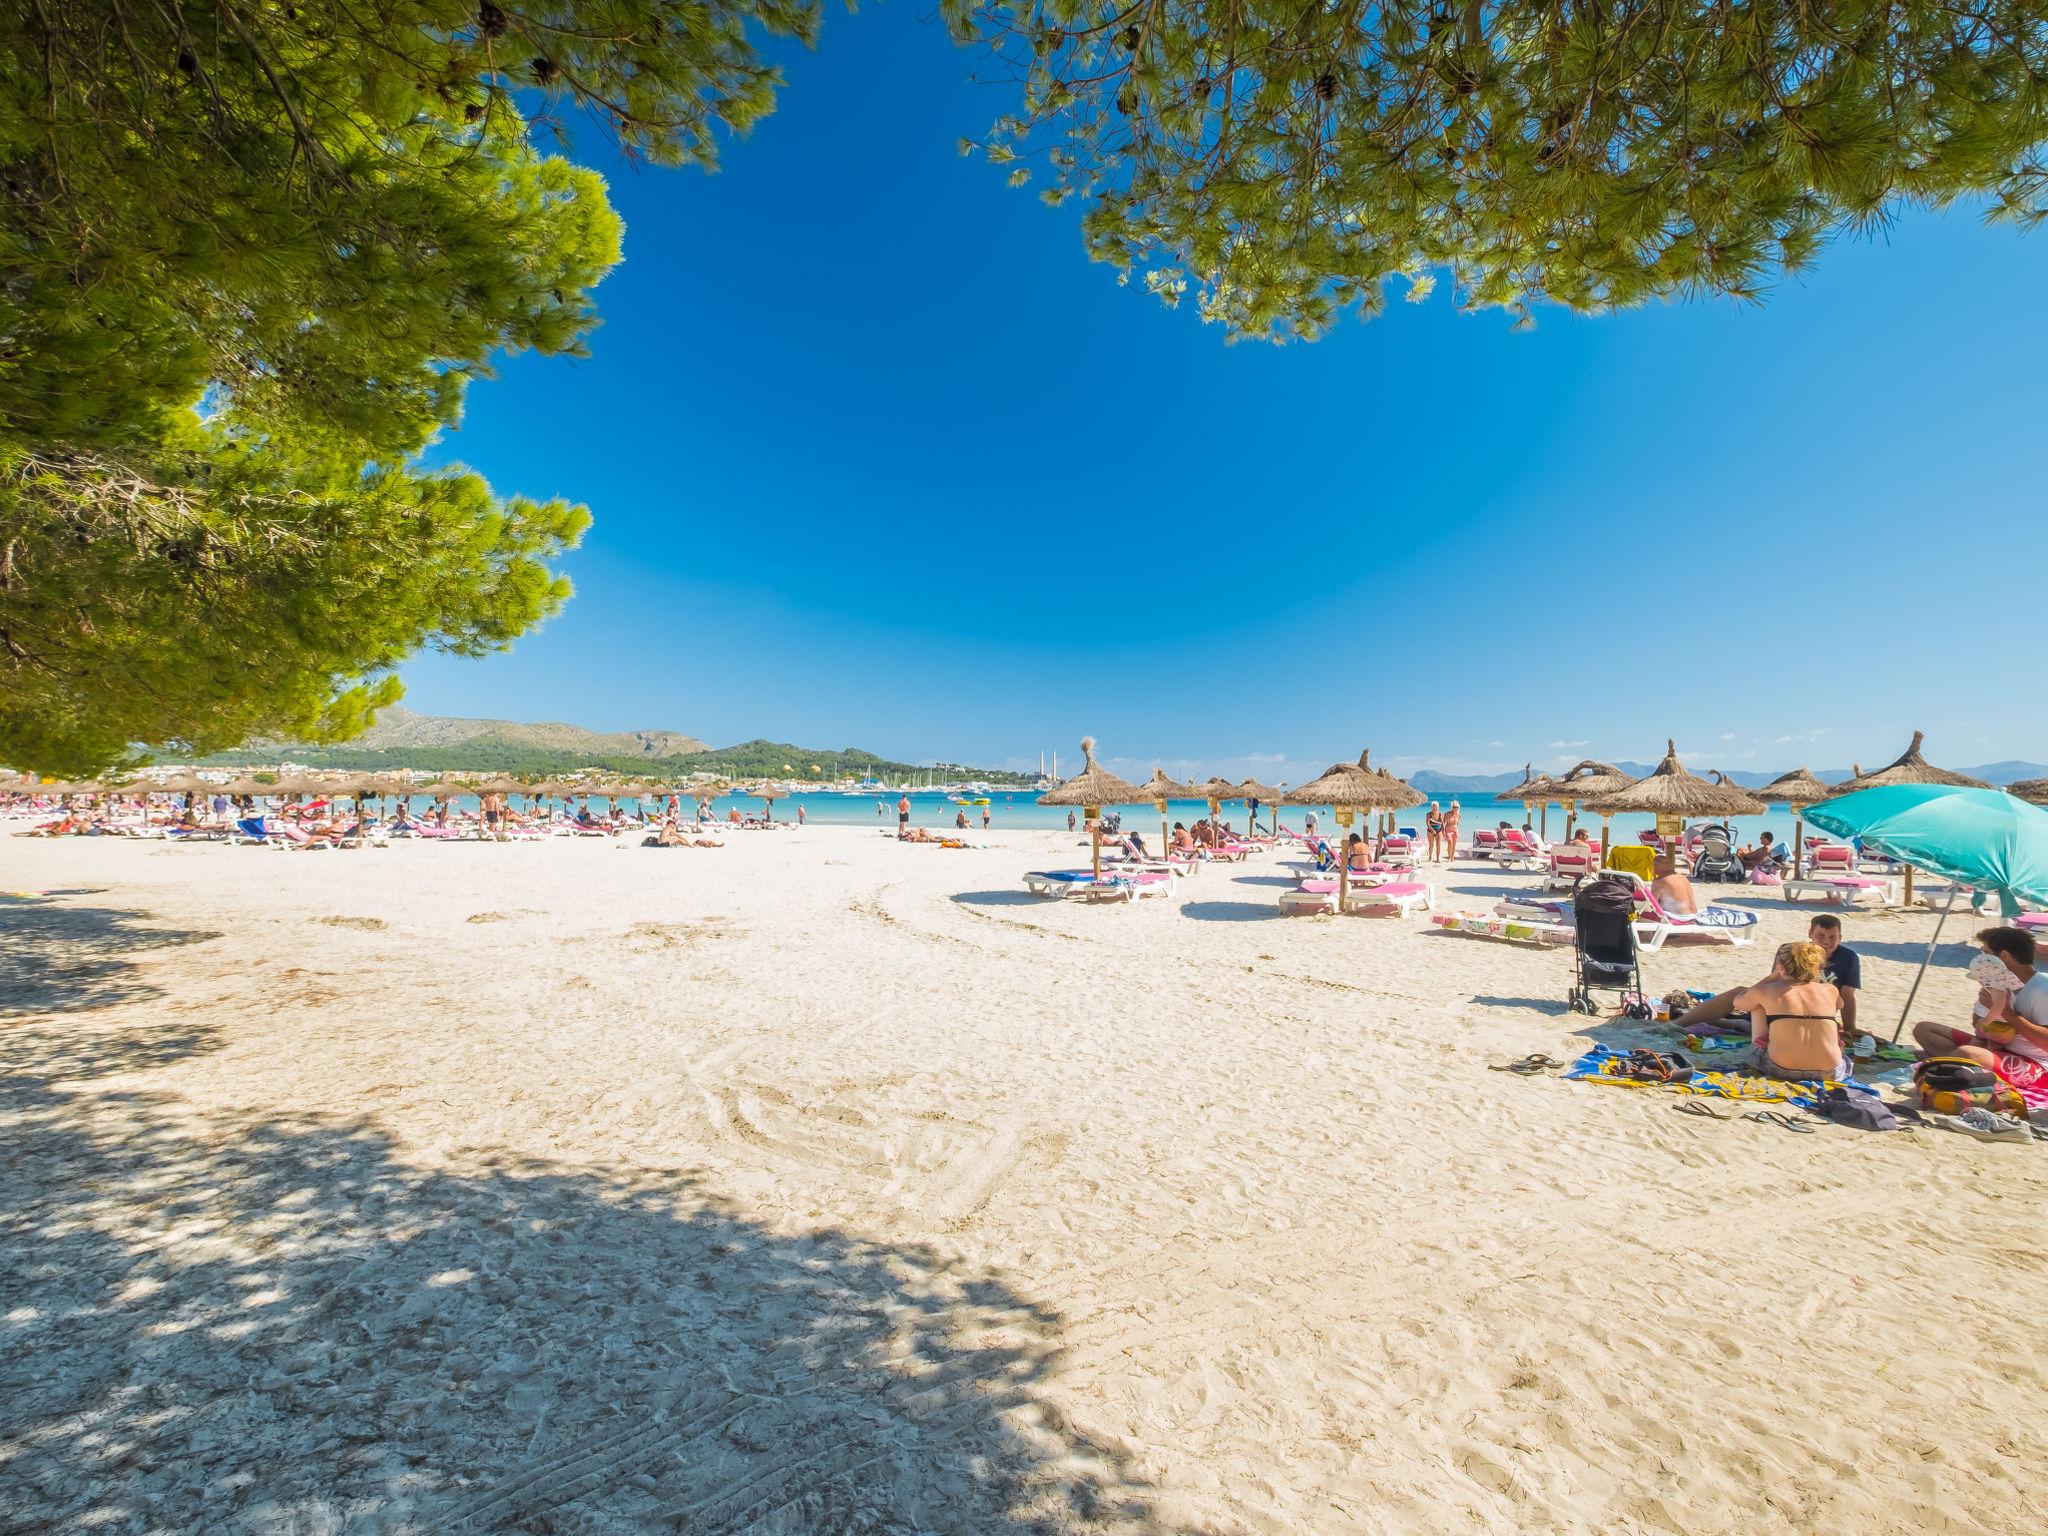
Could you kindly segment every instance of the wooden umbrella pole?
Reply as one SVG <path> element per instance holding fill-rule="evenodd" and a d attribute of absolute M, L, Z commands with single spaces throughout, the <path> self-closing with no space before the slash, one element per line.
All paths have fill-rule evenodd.
<path fill-rule="evenodd" d="M 1912 906 L 1913 896 L 1912 889 L 1914 868 L 1909 862 L 1905 867 L 1902 898 L 1902 904 L 1908 907 Z"/>
<path fill-rule="evenodd" d="M 1803 878 L 1803 825 L 1802 808 L 1795 807 L 1795 830 L 1794 845 L 1795 849 L 1794 872 L 1795 881 Z"/>
<path fill-rule="evenodd" d="M 1099 882 L 1101 871 L 1101 821 L 1099 808 L 1089 808 L 1094 813 L 1089 816 L 1092 846 L 1092 875 Z"/>

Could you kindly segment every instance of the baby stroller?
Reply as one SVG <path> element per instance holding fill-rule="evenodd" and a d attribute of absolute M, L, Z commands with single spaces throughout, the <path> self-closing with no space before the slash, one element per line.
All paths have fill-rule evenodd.
<path fill-rule="evenodd" d="M 1694 858 L 1692 872 L 1693 880 L 1721 883 L 1743 883 L 1748 875 L 1734 849 L 1731 830 L 1724 824 L 1711 824 L 1700 828 L 1701 850 Z"/>
<path fill-rule="evenodd" d="M 1647 1019 L 1651 1013 L 1644 1000 L 1634 919 L 1634 887 L 1631 881 L 1602 875 L 1580 884 L 1573 899 L 1575 964 L 1575 982 L 1567 1001 L 1572 1008 L 1591 1015 L 1599 1012 L 1591 996 L 1595 988 L 1624 993 L 1624 1011 L 1630 1017 Z"/>

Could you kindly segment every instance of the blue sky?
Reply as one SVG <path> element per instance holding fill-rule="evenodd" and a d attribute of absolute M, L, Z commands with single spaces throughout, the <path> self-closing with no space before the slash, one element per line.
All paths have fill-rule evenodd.
<path fill-rule="evenodd" d="M 1531 333 L 1437 298 L 1303 346 L 1238 345 L 1084 258 L 1074 209 L 1052 210 L 955 148 L 1009 103 L 910 5 L 829 17 L 819 51 L 791 58 L 781 110 L 727 152 L 721 174 L 622 168 L 592 139 L 577 153 L 607 171 L 626 229 L 626 261 L 598 292 L 605 318 L 587 360 L 517 358 L 471 392 L 466 422 L 443 446 L 506 492 L 570 495 L 591 505 L 597 525 L 567 566 L 579 593 L 560 618 L 485 662 L 425 656 L 403 670 L 413 709 L 685 730 L 720 744 L 760 736 L 923 759 L 1022 764 L 1095 733 L 1112 759 L 1298 780 L 1369 743 L 1390 765 L 1476 771 L 1597 756 L 1653 759 L 1672 733 L 1694 766 L 1872 765 L 1924 727 L 1935 762 L 2048 757 L 2039 632 L 2048 400 L 2048 243 L 1957 214 L 1908 214 L 1876 239 L 1844 239 L 1761 309 L 1704 301 L 1587 320 L 1547 311 Z"/>

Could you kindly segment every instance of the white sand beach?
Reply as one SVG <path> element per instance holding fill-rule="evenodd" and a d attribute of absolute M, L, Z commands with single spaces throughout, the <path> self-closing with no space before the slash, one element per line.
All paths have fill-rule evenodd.
<path fill-rule="evenodd" d="M 2048 1146 L 1989 1145 L 1932 1130 L 1886 1136 L 1688 1117 L 1667 1093 L 1488 1072 L 1532 1051 L 1570 1059 L 1607 1026 L 1564 1010 L 1570 955 L 1431 932 L 1418 920 L 1277 918 L 1278 861 L 1204 870 L 1177 901 L 1114 909 L 1031 899 L 1019 873 L 1075 858 L 1066 833 L 976 833 L 970 851 L 901 845 L 871 830 L 816 826 L 679 851 L 575 839 L 304 851 L 2 837 L 0 916 L 0 1532 L 864 1534 L 2039 1531 L 2048 1508 Z M 1848 914 L 1847 939 L 1865 958 L 1864 1022 L 1891 1031 L 1934 916 Z M 1766 899 L 1758 944 L 1647 955 L 1651 990 L 1754 980 L 1808 914 Z M 1442 906 L 1475 906 L 1534 880 L 1468 864 L 1432 871 Z M 1951 956 L 1921 991 L 1921 1017 L 1964 1016 L 1972 994 Z"/>

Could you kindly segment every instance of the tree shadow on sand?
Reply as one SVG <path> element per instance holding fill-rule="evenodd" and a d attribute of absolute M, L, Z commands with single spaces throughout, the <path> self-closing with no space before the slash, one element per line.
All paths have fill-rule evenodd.
<path fill-rule="evenodd" d="M 154 999 L 161 990 L 140 980 L 130 957 L 144 950 L 208 942 L 223 937 L 218 931 L 140 926 L 151 918 L 148 913 L 95 907 L 70 907 L 35 901 L 10 901 L 0 905 L 0 1012 L 73 1012 Z"/>
<path fill-rule="evenodd" d="M 1119 1451 L 1071 1430 L 1039 1390 L 1056 1369 L 1058 1318 L 1006 1284 L 922 1246 L 883 1245 L 843 1231 L 772 1232 L 689 1173 L 616 1174 L 500 1156 L 463 1154 L 435 1167 L 407 1162 L 369 1121 L 282 1115 L 201 1115 L 175 1096 L 107 1092 L 20 1072 L 0 1082 L 0 1433 L 0 1530 L 60 1533 L 96 1531 L 602 1533 L 655 1532 L 845 1536 L 1159 1531 L 1148 1490 Z"/>

